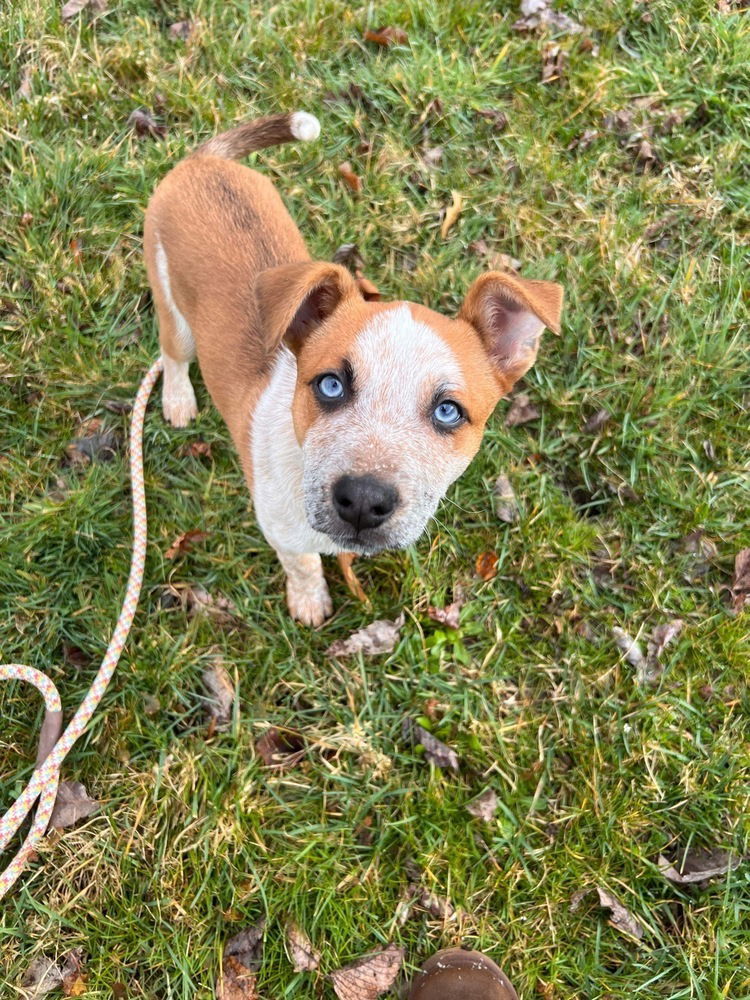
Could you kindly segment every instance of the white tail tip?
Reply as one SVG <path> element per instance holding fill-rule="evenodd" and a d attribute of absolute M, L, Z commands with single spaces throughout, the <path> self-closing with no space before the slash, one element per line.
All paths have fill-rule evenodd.
<path fill-rule="evenodd" d="M 292 134 L 297 140 L 304 141 L 312 141 L 318 138 L 320 134 L 320 124 L 318 120 L 314 115 L 302 111 L 298 111 L 291 114 L 289 122 L 289 127 Z"/>

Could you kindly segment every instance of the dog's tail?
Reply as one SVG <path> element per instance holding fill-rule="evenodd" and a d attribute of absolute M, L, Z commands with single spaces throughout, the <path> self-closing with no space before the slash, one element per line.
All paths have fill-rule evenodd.
<path fill-rule="evenodd" d="M 303 111 L 290 112 L 257 119 L 247 122 L 210 139 L 193 151 L 192 156 L 213 156 L 230 159 L 239 159 L 252 152 L 272 146 L 294 141 L 312 141 L 320 135 L 320 123 L 315 116 Z"/>

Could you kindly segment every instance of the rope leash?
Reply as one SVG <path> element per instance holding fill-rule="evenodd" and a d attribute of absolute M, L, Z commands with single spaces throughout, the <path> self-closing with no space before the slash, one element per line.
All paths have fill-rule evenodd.
<path fill-rule="evenodd" d="M 143 379 L 133 404 L 130 433 L 130 466 L 133 514 L 133 547 L 130 570 L 123 605 L 107 650 L 89 692 L 62 735 L 62 714 L 60 697 L 54 683 L 38 669 L 18 664 L 0 664 L 0 680 L 22 680 L 37 688 L 44 697 L 46 711 L 39 742 L 36 767 L 30 780 L 11 808 L 0 820 L 0 851 L 4 850 L 38 799 L 39 803 L 33 823 L 21 848 L 8 867 L 0 875 L 0 900 L 15 882 L 46 831 L 56 798 L 62 763 L 77 739 L 81 736 L 104 694 L 114 672 L 131 627 L 140 596 L 146 552 L 147 526 L 143 470 L 142 439 L 145 412 L 151 392 L 162 370 L 162 361 L 158 358 Z"/>

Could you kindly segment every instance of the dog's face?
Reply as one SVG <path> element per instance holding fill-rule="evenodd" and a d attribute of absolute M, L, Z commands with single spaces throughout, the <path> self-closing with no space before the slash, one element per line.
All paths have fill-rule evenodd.
<path fill-rule="evenodd" d="M 311 527 L 329 536 L 341 549 L 365 554 L 409 545 L 419 537 L 450 484 L 458 478 L 479 448 L 484 427 L 498 400 L 533 363 L 543 326 L 557 327 L 562 297 L 560 286 L 545 282 L 532 282 L 492 272 L 476 280 L 455 321 L 414 303 L 366 303 L 347 271 L 335 265 L 311 262 L 275 268 L 260 275 L 257 292 L 259 311 L 273 348 L 282 338 L 297 356 L 298 375 L 293 408 L 294 428 L 303 453 L 305 510 Z"/>

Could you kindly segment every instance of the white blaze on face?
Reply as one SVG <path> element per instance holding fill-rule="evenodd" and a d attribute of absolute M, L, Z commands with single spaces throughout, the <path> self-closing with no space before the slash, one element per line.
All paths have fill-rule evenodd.
<path fill-rule="evenodd" d="M 449 485 L 463 472 L 469 458 L 454 446 L 450 434 L 437 433 L 430 419 L 430 409 L 437 389 L 445 389 L 445 394 L 466 388 L 459 360 L 445 341 L 428 325 L 415 320 L 407 304 L 378 314 L 358 335 L 348 355 L 354 374 L 354 400 L 339 411 L 319 416 L 307 432 L 303 446 L 305 507 L 312 525 L 323 532 L 336 523 L 331 504 L 331 487 L 341 475 L 372 475 L 396 487 L 401 501 L 395 513 L 379 530 L 387 547 L 408 545 L 419 536 Z"/>

